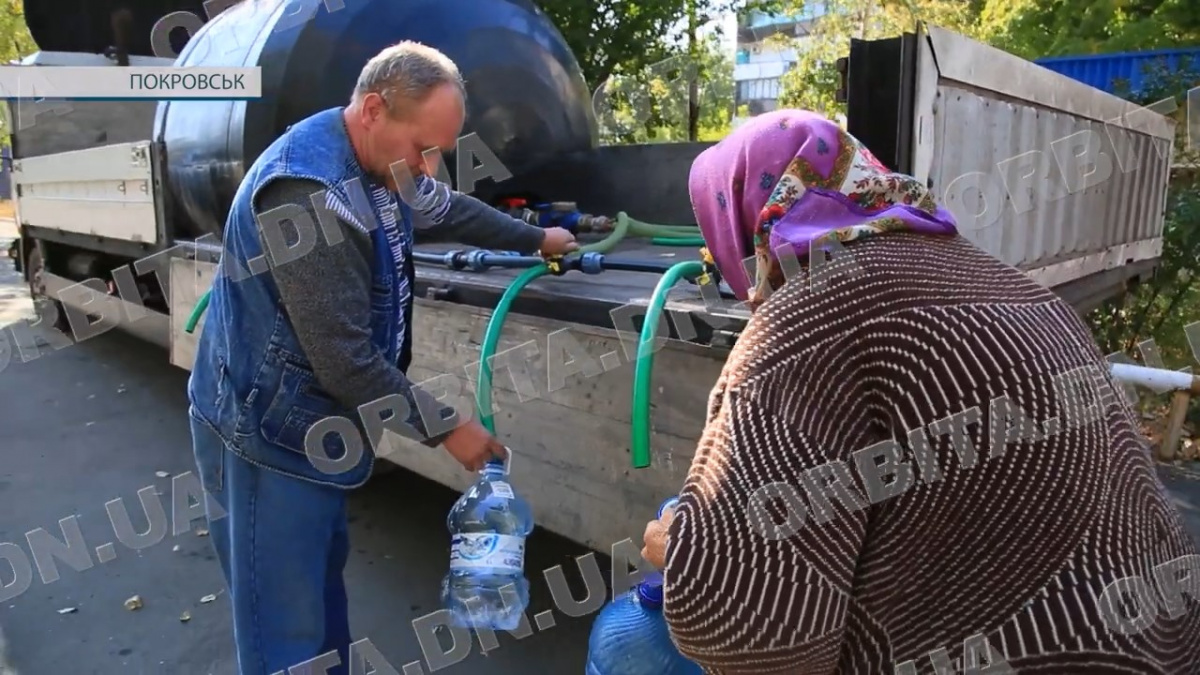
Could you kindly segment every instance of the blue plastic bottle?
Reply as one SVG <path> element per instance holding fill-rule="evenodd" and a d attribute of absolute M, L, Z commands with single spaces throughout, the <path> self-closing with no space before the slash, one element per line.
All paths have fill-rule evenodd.
<path fill-rule="evenodd" d="M 681 655 L 670 638 L 668 627 L 662 613 L 662 577 L 658 573 L 649 576 L 634 589 L 615 599 L 602 610 L 593 625 L 589 640 L 589 649 L 586 675 L 701 675 L 702 669 Z M 659 507 L 659 516 L 679 500 L 672 498 Z"/>
<path fill-rule="evenodd" d="M 456 502 L 447 517 L 447 525 L 451 535 L 450 569 L 442 584 L 442 605 L 450 611 L 454 625 L 471 629 L 516 630 L 529 603 L 529 584 L 523 572 L 525 541 L 535 526 L 528 503 L 514 492 L 507 480 L 508 469 L 504 462 L 496 461 L 488 464 L 480 473 L 480 477 Z M 515 586 L 516 594 L 501 593 L 501 589 L 511 584 Z"/>

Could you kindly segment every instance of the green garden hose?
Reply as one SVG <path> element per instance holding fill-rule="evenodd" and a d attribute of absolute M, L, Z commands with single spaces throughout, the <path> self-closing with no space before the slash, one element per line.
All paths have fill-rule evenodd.
<path fill-rule="evenodd" d="M 611 232 L 601 240 L 581 247 L 579 252 L 584 253 L 594 252 L 603 254 L 609 252 L 628 235 L 632 220 L 623 212 L 619 212 L 616 218 L 616 224 Z"/>
<path fill-rule="evenodd" d="M 503 294 L 494 310 L 487 326 L 480 354 L 480 368 L 476 391 L 476 406 L 480 421 L 489 432 L 495 434 L 494 420 L 492 413 L 492 370 L 490 362 L 498 347 L 504 323 L 515 299 L 528 284 L 552 270 L 548 264 L 527 269 L 514 279 Z"/>
<path fill-rule="evenodd" d="M 209 304 L 211 292 L 211 288 L 201 296 L 188 317 L 184 327 L 185 332 L 189 334 L 193 333 Z"/>
<path fill-rule="evenodd" d="M 632 419 L 631 456 L 633 468 L 645 468 L 651 465 L 650 438 L 650 404 L 654 349 L 659 324 L 669 292 L 680 279 L 698 276 L 705 272 L 705 264 L 698 261 L 686 261 L 672 266 L 661 278 L 652 296 L 642 326 L 635 365 L 632 399 Z"/>
<path fill-rule="evenodd" d="M 678 246 L 701 247 L 705 245 L 705 240 L 701 237 L 680 237 L 672 236 L 670 237 L 655 237 L 651 240 L 654 245 L 673 246 Z"/>
<path fill-rule="evenodd" d="M 701 232 L 696 225 L 660 225 L 647 223 L 629 218 L 629 233 L 634 236 L 643 238 L 664 237 L 700 236 Z"/>

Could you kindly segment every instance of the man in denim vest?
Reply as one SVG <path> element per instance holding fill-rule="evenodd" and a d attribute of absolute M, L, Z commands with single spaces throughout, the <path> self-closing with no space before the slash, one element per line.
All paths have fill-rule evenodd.
<path fill-rule="evenodd" d="M 504 448 L 477 421 L 441 405 L 406 379 L 412 346 L 413 241 L 454 241 L 485 248 L 560 255 L 578 248 L 570 232 L 527 225 L 435 180 L 422 155 L 427 150 L 453 151 L 465 119 L 465 91 L 456 65 L 438 51 L 415 43 L 401 43 L 378 54 L 363 69 L 348 107 L 324 111 L 295 124 L 252 164 L 236 194 L 224 233 L 223 251 L 189 385 L 190 415 L 196 460 L 206 497 L 210 532 L 230 590 L 239 668 L 242 675 L 272 675 L 303 663 L 314 672 L 344 673 L 350 636 L 343 571 L 348 555 L 346 490 L 364 484 L 371 474 L 380 427 L 402 428 L 431 448 L 441 445 L 468 470 L 478 470 L 491 457 L 504 457 Z M 361 433 L 308 433 L 316 423 L 334 416 L 353 420 Z"/>

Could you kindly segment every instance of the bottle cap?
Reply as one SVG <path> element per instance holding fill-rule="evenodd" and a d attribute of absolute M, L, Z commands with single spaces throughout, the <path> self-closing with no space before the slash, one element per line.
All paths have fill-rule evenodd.
<path fill-rule="evenodd" d="M 507 453 L 507 459 L 503 459 L 495 458 L 488 460 L 482 472 L 491 473 L 500 473 L 507 475 L 511 473 L 511 466 L 513 455 L 511 448 L 504 446 Z"/>
<path fill-rule="evenodd" d="M 663 599 L 662 579 L 661 574 L 656 573 L 647 576 L 645 580 L 637 586 L 636 591 L 637 598 L 642 605 L 648 608 L 658 609 L 662 607 Z"/>
<path fill-rule="evenodd" d="M 657 513 L 657 518 L 661 518 L 668 509 L 672 509 L 676 507 L 680 501 L 677 496 L 672 496 L 663 502 L 660 506 Z"/>

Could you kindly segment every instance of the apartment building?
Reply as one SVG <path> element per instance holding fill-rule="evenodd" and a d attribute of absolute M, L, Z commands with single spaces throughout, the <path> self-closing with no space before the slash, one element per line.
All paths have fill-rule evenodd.
<path fill-rule="evenodd" d="M 735 98 L 738 111 L 745 105 L 752 116 L 777 109 L 782 77 L 797 60 L 797 47 L 802 47 L 802 39 L 809 34 L 814 21 L 825 13 L 824 3 L 819 0 L 806 4 L 801 13 L 789 16 L 768 14 L 755 11 L 745 12 L 738 17 L 737 44 L 734 72 L 736 91 Z M 776 36 L 792 38 L 787 46 L 779 44 L 779 40 L 768 40 Z M 733 121 L 735 126 L 746 118 L 735 117 Z"/>

